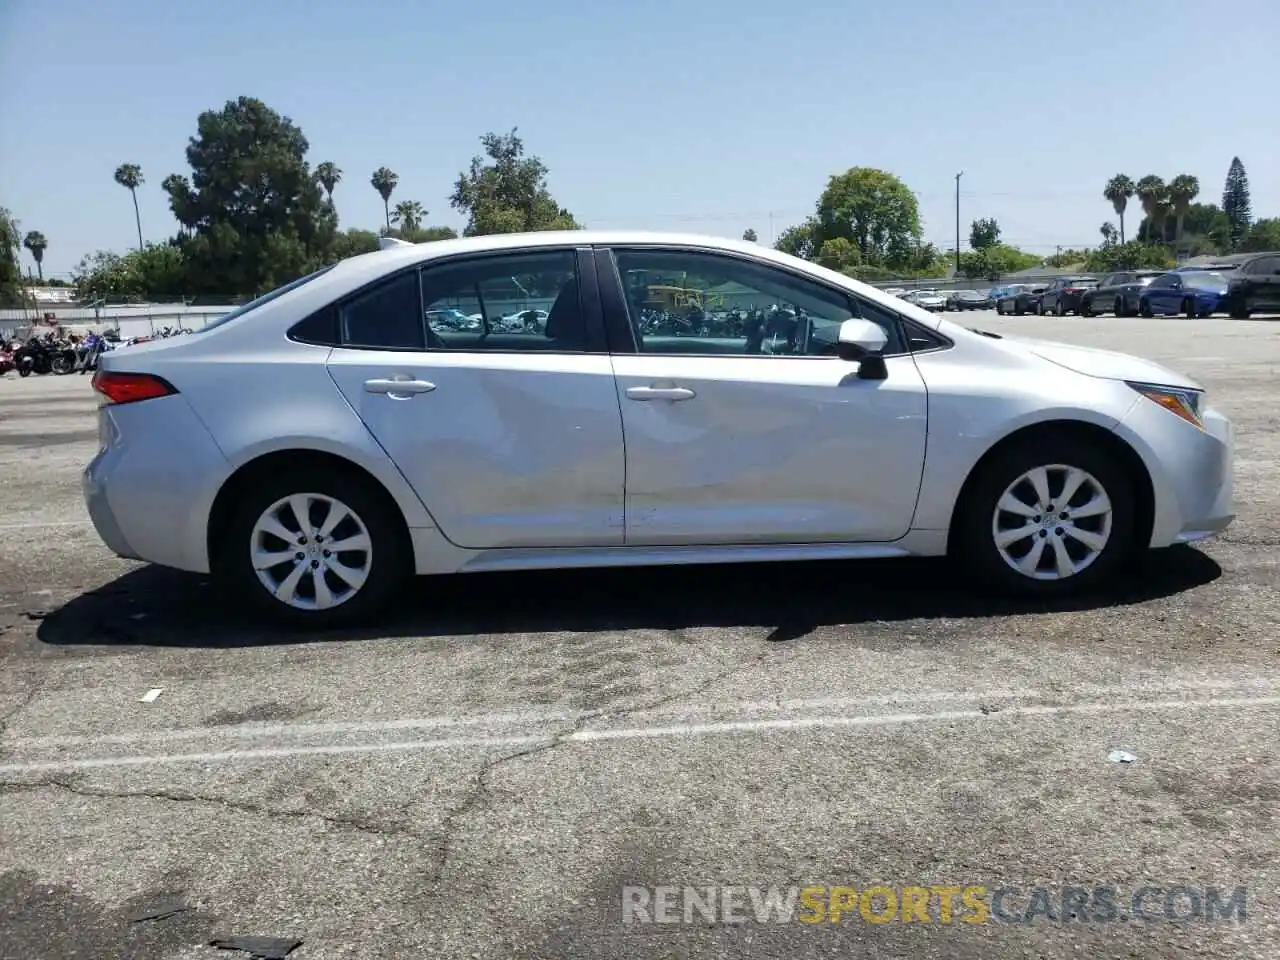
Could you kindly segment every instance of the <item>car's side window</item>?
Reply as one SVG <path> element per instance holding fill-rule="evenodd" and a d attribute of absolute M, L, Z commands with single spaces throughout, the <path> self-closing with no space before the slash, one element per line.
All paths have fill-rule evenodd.
<path fill-rule="evenodd" d="M 576 253 L 571 250 L 551 250 L 485 256 L 423 267 L 422 276 L 422 306 L 430 336 L 430 349 L 513 352 L 533 351 L 582 352 L 587 349 L 586 319 L 580 297 Z"/>
<path fill-rule="evenodd" d="M 406 271 L 359 294 L 344 303 L 339 309 L 339 327 L 342 345 L 350 347 L 378 349 L 421 350 L 425 349 L 425 335 L 419 295 L 417 271 Z"/>
<path fill-rule="evenodd" d="M 858 304 L 852 296 L 790 272 L 749 259 L 699 251 L 660 249 L 619 249 L 614 253 L 629 316 L 641 352 L 695 355 L 834 356 L 841 323 L 857 316 Z M 886 329 L 889 340 L 885 353 L 902 352 L 902 337 L 894 315 L 877 307 L 865 316 Z"/>

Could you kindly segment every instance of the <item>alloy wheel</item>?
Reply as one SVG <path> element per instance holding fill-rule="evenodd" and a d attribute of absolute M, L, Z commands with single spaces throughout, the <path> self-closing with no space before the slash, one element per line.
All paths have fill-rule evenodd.
<path fill-rule="evenodd" d="M 373 560 L 372 539 L 364 522 L 356 512 L 336 498 L 318 493 L 298 493 L 278 500 L 263 512 L 253 527 L 249 549 L 251 565 L 261 585 L 279 601 L 297 610 L 315 611 L 331 609 L 347 602 L 359 592 L 369 578 Z"/>
<path fill-rule="evenodd" d="M 1007 487 L 998 501 L 992 517 L 991 534 L 1000 557 L 1018 573 L 1035 580 L 1062 580 L 1078 574 L 1089 566 L 1102 554 L 1111 536 L 1113 517 L 1111 501 L 1101 483 L 1088 471 L 1062 464 L 1036 466 L 1022 474 Z"/>

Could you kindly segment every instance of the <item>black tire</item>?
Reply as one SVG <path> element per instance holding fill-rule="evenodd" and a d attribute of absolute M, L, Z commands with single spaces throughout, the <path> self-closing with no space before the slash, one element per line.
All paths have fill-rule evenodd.
<path fill-rule="evenodd" d="M 1128 315 L 1127 307 L 1123 298 L 1118 296 L 1113 304 L 1116 317 L 1124 317 Z"/>
<path fill-rule="evenodd" d="M 312 468 L 305 470 L 286 470 L 256 483 L 238 505 L 215 559 L 215 573 L 220 585 L 233 599 L 250 603 L 267 618 L 289 626 L 310 629 L 325 629 L 365 622 L 384 609 L 411 572 L 411 552 L 401 523 L 390 498 L 369 480 L 349 471 L 319 472 Z M 276 599 L 259 580 L 249 557 L 254 527 L 264 512 L 278 501 L 299 493 L 321 494 L 342 502 L 360 518 L 371 540 L 368 579 L 349 599 L 325 610 L 301 610 Z"/>
<path fill-rule="evenodd" d="M 979 464 L 965 488 L 953 519 L 949 553 L 953 561 L 982 585 L 997 592 L 1048 599 L 1087 592 L 1115 577 L 1136 551 L 1134 499 L 1131 480 L 1119 462 L 1102 447 L 1071 436 L 1047 434 L 1007 448 Z M 997 504 L 1008 487 L 1030 469 L 1051 464 L 1084 469 L 1101 485 L 1111 503 L 1111 530 L 1105 546 L 1082 571 L 1061 579 L 1039 580 L 1015 570 L 1001 554 L 994 541 L 993 530 Z M 1051 493 L 1060 493 L 1062 481 L 1051 475 Z M 1035 543 L 1034 534 L 1026 543 Z"/>
<path fill-rule="evenodd" d="M 1197 317 L 1194 299 L 1189 297 L 1184 299 L 1182 305 L 1182 312 L 1186 318 L 1193 319 Z"/>
<path fill-rule="evenodd" d="M 1238 319 L 1247 320 L 1250 316 L 1250 310 L 1243 308 L 1233 308 L 1229 314 L 1233 319 Z"/>
<path fill-rule="evenodd" d="M 1091 301 L 1083 300 L 1078 314 L 1085 317 L 1091 317 L 1095 315 L 1093 310 Z"/>
<path fill-rule="evenodd" d="M 1143 299 L 1139 301 L 1139 314 L 1145 318 L 1152 318 L 1154 314 L 1147 300 Z"/>
<path fill-rule="evenodd" d="M 18 372 L 20 377 L 25 378 L 31 375 L 32 369 L 30 365 L 24 364 L 20 364 L 18 367 Z"/>
<path fill-rule="evenodd" d="M 1064 316 L 1066 312 L 1063 302 L 1059 299 L 1055 301 L 1054 315 L 1060 317 Z"/>
<path fill-rule="evenodd" d="M 51 367 L 51 373 L 58 375 L 65 375 L 71 373 L 73 368 L 73 362 L 65 356 L 59 355 L 52 360 Z"/>

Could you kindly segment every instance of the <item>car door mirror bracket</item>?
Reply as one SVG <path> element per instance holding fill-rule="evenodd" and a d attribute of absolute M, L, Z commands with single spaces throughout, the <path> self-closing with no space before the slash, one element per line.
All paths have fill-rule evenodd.
<path fill-rule="evenodd" d="M 836 346 L 837 355 L 844 361 L 859 362 L 858 379 L 882 380 L 887 378 L 887 368 L 883 355 L 888 339 L 884 330 L 878 325 L 866 319 L 857 318 L 844 321 L 841 325 Z"/>

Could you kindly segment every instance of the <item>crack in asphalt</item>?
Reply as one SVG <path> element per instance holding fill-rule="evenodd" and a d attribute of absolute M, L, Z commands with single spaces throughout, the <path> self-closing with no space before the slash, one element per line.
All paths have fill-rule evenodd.
<path fill-rule="evenodd" d="M 1217 538 L 1219 541 L 1231 544 L 1242 545 L 1280 546 L 1280 537 L 1274 536 L 1262 536 L 1258 537 L 1242 536 L 1232 536 L 1221 534 Z"/>
<path fill-rule="evenodd" d="M 551 751 L 561 747 L 589 721 L 602 717 L 621 718 L 656 709 L 699 695 L 736 674 L 755 668 L 775 654 L 776 630 L 765 639 L 771 645 L 748 660 L 737 663 L 688 688 L 629 707 L 616 710 L 601 709 L 584 712 L 558 732 L 550 734 L 545 742 L 532 745 L 483 761 L 477 771 L 471 789 L 459 804 L 444 817 L 436 847 L 436 867 L 432 874 L 431 886 L 438 890 L 454 854 L 460 822 L 487 803 L 492 794 L 488 780 L 496 769 L 508 763 Z"/>
<path fill-rule="evenodd" d="M 288 819 L 293 820 L 316 819 L 333 826 L 381 837 L 402 835 L 420 837 L 421 835 L 404 824 L 379 824 L 364 818 L 338 816 L 312 811 L 288 810 L 221 797 L 185 792 L 162 790 L 114 790 L 89 788 L 67 779 L 51 777 L 30 781 L 0 781 L 0 788 L 11 790 L 33 790 L 54 788 L 82 797 L 120 800 L 147 799 L 180 803 L 200 803 L 218 806 L 228 810 L 260 816 L 270 819 Z"/>
<path fill-rule="evenodd" d="M 42 688 L 39 683 L 33 683 L 23 696 L 18 704 L 0 716 L 0 735 L 7 733 L 10 723 L 32 703 Z"/>

